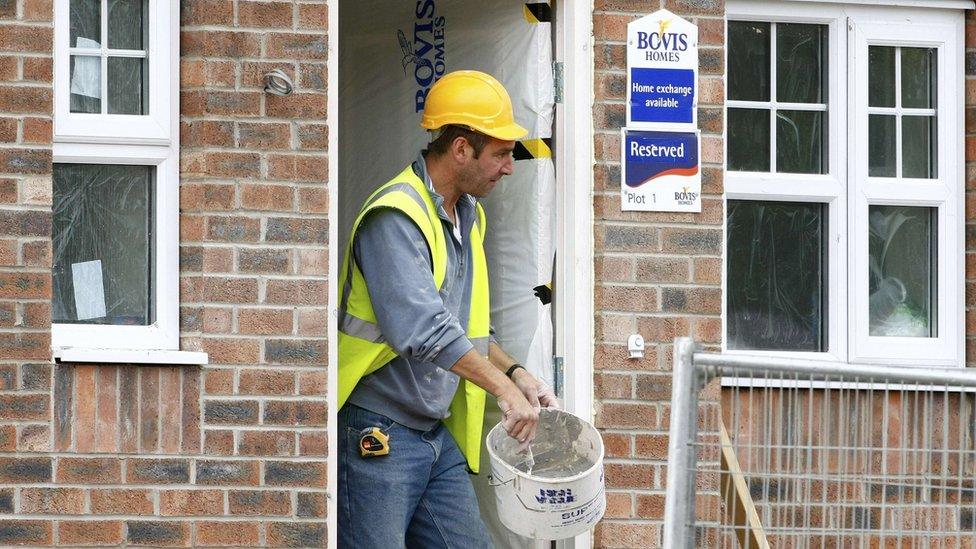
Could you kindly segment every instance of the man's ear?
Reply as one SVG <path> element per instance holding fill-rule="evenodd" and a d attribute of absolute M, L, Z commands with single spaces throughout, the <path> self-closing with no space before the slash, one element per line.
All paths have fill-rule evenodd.
<path fill-rule="evenodd" d="M 468 154 L 467 150 L 470 146 L 466 138 L 462 136 L 457 136 L 451 143 L 450 152 L 454 160 L 459 163 L 463 163 L 466 161 Z"/>

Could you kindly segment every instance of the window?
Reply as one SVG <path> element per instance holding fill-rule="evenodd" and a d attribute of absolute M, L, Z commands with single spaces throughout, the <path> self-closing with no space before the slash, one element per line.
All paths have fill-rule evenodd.
<path fill-rule="evenodd" d="M 179 348 L 178 291 L 178 113 L 175 104 L 178 94 L 178 3 L 159 0 L 69 0 L 55 3 L 55 94 L 52 339 L 56 357 L 74 349 L 98 349 L 104 355 L 114 351 L 175 351 Z"/>
<path fill-rule="evenodd" d="M 728 19 L 725 338 L 723 347 L 730 352 L 763 352 L 842 361 L 961 366 L 964 362 L 963 271 L 962 75 L 963 11 L 842 4 L 730 2 Z"/>

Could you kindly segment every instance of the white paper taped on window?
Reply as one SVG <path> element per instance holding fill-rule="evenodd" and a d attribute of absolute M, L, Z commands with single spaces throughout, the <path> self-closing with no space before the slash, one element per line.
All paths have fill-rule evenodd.
<path fill-rule="evenodd" d="M 90 261 L 72 264 L 72 278 L 76 315 L 76 320 L 87 320 L 106 317 L 106 308 L 103 279 L 102 264 L 100 260 Z"/>
<path fill-rule="evenodd" d="M 101 58 L 93 56 L 73 56 L 74 64 L 70 88 L 70 93 L 93 98 L 100 98 L 100 84 Z M 77 47 L 87 49 L 100 49 L 100 43 L 83 37 L 77 37 Z"/>

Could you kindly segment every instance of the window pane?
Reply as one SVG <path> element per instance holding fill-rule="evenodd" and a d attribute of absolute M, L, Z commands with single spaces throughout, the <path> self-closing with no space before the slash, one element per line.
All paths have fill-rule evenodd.
<path fill-rule="evenodd" d="M 144 58 L 131 58 L 109 57 L 108 62 L 108 114 L 134 114 L 138 115 L 147 114 L 148 72 L 147 68 L 148 60 Z"/>
<path fill-rule="evenodd" d="M 902 93 L 902 106 L 906 108 L 936 108 L 937 86 L 937 48 L 901 48 L 902 61 L 901 69 L 902 77 L 901 85 Z"/>
<path fill-rule="evenodd" d="M 777 166 L 776 171 L 790 173 L 822 174 L 826 172 L 826 160 L 824 152 L 825 133 L 822 112 L 800 111 L 777 111 Z"/>
<path fill-rule="evenodd" d="M 869 115 L 869 177 L 896 177 L 896 148 L 895 117 L 884 115 Z"/>
<path fill-rule="evenodd" d="M 826 103 L 827 37 L 827 27 L 822 25 L 792 24 L 779 23 L 777 27 L 777 100 L 783 102 L 812 103 Z"/>
<path fill-rule="evenodd" d="M 738 100 L 769 101 L 770 97 L 770 23 L 744 22 L 728 22 L 729 42 L 729 99 Z"/>
<path fill-rule="evenodd" d="M 936 208 L 892 206 L 869 206 L 869 298 L 870 318 L 869 331 L 871 336 L 937 337 L 936 308 L 936 212 Z"/>
<path fill-rule="evenodd" d="M 825 206 L 821 204 L 729 200 L 728 204 L 727 249 L 728 310 L 727 339 L 729 349 L 749 349 L 822 352 L 827 348 L 825 331 L 826 321 L 825 251 Z"/>
<path fill-rule="evenodd" d="M 70 26 L 70 47 L 100 47 L 101 37 L 100 14 L 100 0 L 70 0 L 69 14 Z"/>
<path fill-rule="evenodd" d="M 146 9 L 146 0 L 109 0 L 108 23 L 108 46 L 112 49 L 146 50 L 148 23 L 145 19 Z"/>
<path fill-rule="evenodd" d="M 739 109 L 729 108 L 728 113 L 728 169 L 734 171 L 769 171 L 770 141 L 769 119 L 770 111 L 753 109 Z"/>
<path fill-rule="evenodd" d="M 902 120 L 903 140 L 902 148 L 903 166 L 903 177 L 910 178 L 922 178 L 933 179 L 938 177 L 937 158 L 938 160 L 937 147 L 936 116 L 904 116 Z"/>
<path fill-rule="evenodd" d="M 895 47 L 869 46 L 869 106 L 876 107 L 895 107 Z"/>
<path fill-rule="evenodd" d="M 70 112 L 89 113 L 101 113 L 101 58 L 92 56 L 70 56 Z"/>
<path fill-rule="evenodd" d="M 152 268 L 153 168 L 145 166 L 123 166 L 68 164 L 56 164 L 54 169 L 53 240 L 54 265 L 53 270 L 54 296 L 52 301 L 54 322 L 120 325 L 149 325 L 152 321 Z"/>

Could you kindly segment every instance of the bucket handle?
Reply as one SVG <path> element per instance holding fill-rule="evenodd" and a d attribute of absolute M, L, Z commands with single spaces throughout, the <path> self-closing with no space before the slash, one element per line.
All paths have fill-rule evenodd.
<path fill-rule="evenodd" d="M 488 473 L 488 482 L 489 486 L 494 487 L 505 485 L 511 483 L 515 481 L 516 477 L 513 477 L 507 481 L 501 482 L 495 482 L 495 477 L 492 473 Z"/>

